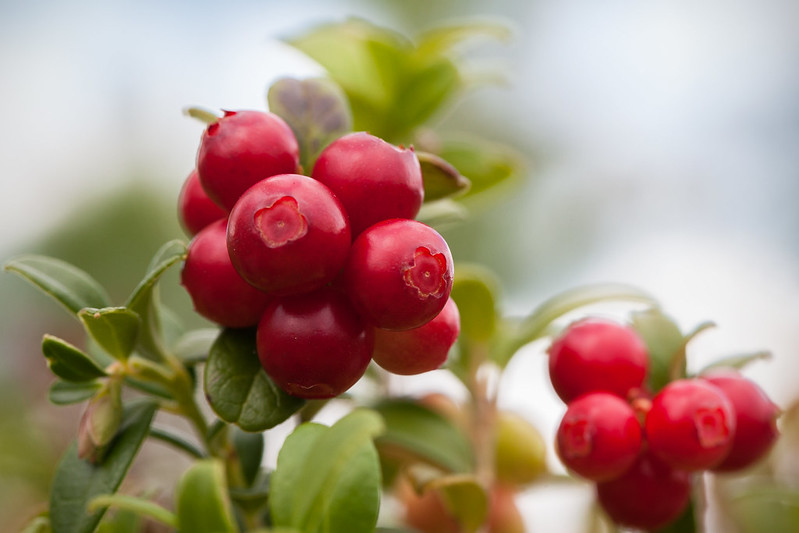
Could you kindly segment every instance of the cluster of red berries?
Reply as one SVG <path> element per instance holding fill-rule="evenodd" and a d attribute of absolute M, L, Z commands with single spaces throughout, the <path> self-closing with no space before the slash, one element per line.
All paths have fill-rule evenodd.
<path fill-rule="evenodd" d="M 309 176 L 301 174 L 298 141 L 290 128 L 278 115 L 260 111 L 229 111 L 205 129 L 200 142 L 195 170 L 188 176 L 179 197 L 179 215 L 184 228 L 192 237 L 180 278 L 199 314 L 229 329 L 255 327 L 258 356 L 269 377 L 289 394 L 306 398 L 329 398 L 341 394 L 361 378 L 372 358 L 389 372 L 412 375 L 441 367 L 460 330 L 459 314 L 450 294 L 453 278 L 453 261 L 447 243 L 435 230 L 415 220 L 425 195 L 419 161 L 412 149 L 403 149 L 365 132 L 347 134 L 330 143 L 320 154 Z"/>
<path fill-rule="evenodd" d="M 729 472 L 745 468 L 764 456 L 776 439 L 778 409 L 756 384 L 730 369 L 670 382 L 653 396 L 645 384 L 649 369 L 648 349 L 634 328 L 604 319 L 589 318 L 572 323 L 549 347 L 549 370 L 552 386 L 568 406 L 556 433 L 556 450 L 564 465 L 572 472 L 595 483 L 599 503 L 615 523 L 636 528 L 653 529 L 667 524 L 678 517 L 686 507 L 690 498 L 692 474 L 700 471 Z"/>

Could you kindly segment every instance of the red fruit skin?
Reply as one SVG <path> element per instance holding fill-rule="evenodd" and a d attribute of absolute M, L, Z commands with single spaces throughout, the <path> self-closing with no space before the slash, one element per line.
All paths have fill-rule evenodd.
<path fill-rule="evenodd" d="M 626 399 L 631 390 L 642 388 L 648 371 L 649 363 L 647 348 L 638 334 L 630 327 L 611 321 L 595 318 L 586 318 L 571 324 L 552 344 L 549 349 L 549 373 L 553 387 L 560 398 L 567 404 L 584 393 L 599 391 L 606 391 Z"/>
<path fill-rule="evenodd" d="M 258 326 L 256 337 L 257 352 L 262 366 L 275 383 L 290 395 L 310 399 L 332 398 L 346 391 L 360 379 L 369 364 L 374 343 L 372 330 L 363 323 L 347 299 L 334 289 L 324 288 L 314 292 L 277 298 L 267 307 Z"/>
<path fill-rule="evenodd" d="M 353 242 L 349 257 L 342 273 L 344 288 L 356 308 L 366 321 L 376 327 L 398 331 L 420 327 L 430 321 L 443 309 L 451 292 L 454 270 L 452 257 L 446 241 L 433 229 L 419 222 L 405 219 L 391 219 L 374 225 L 360 234 Z"/>
<path fill-rule="evenodd" d="M 613 521 L 619 525 L 650 531 L 665 526 L 679 517 L 686 508 L 690 500 L 691 480 L 689 473 L 673 469 L 652 455 L 644 452 L 630 469 L 620 477 L 613 480 L 597 483 L 596 488 L 599 503 Z"/>
<path fill-rule="evenodd" d="M 238 328 L 255 326 L 259 322 L 261 315 L 271 299 L 269 295 L 248 284 L 238 274 L 231 263 L 226 246 L 226 220 L 218 220 L 205 227 L 193 238 L 188 247 L 187 254 L 181 273 L 181 283 L 190 295 L 196 312 L 208 319 L 225 327 Z"/>
<path fill-rule="evenodd" d="M 561 460 L 567 468 L 584 478 L 595 481 L 606 481 L 619 477 L 630 468 L 640 454 L 642 447 L 642 432 L 640 424 L 633 409 L 623 400 L 613 394 L 602 392 L 597 392 L 584 395 L 570 403 L 557 431 L 556 438 L 556 450 Z"/>
<path fill-rule="evenodd" d="M 205 227 L 215 221 L 227 218 L 228 213 L 212 201 L 207 195 L 200 184 L 196 169 L 189 174 L 182 187 L 178 197 L 178 216 L 182 228 L 187 235 L 194 236 Z"/>
<path fill-rule="evenodd" d="M 731 449 L 736 429 L 735 411 L 730 401 L 721 389 L 702 379 L 680 379 L 667 384 L 652 400 L 652 407 L 646 416 L 645 429 L 650 451 L 674 468 L 689 471 L 709 469 L 721 463 Z"/>
<path fill-rule="evenodd" d="M 306 176 L 286 174 L 265 179 L 248 189 L 235 205 L 229 216 L 227 240 L 229 253 L 234 266 L 241 276 L 251 284 L 265 291 L 276 294 L 308 292 L 326 284 L 337 275 L 346 261 L 351 242 L 348 219 L 341 204 L 323 184 Z"/>
<path fill-rule="evenodd" d="M 460 317 L 457 305 L 450 297 L 441 312 L 429 322 L 420 327 L 402 331 L 392 331 L 375 328 L 375 346 L 372 358 L 380 366 L 390 372 L 401 375 L 415 375 L 440 368 L 446 362 L 449 351 L 459 335 L 460 329 Z"/>
<path fill-rule="evenodd" d="M 243 110 L 239 111 L 225 111 L 224 116 L 214 123 L 207 126 L 201 138 L 197 156 L 197 168 L 201 184 L 209 197 L 225 210 L 230 211 L 237 200 L 248 188 L 263 179 L 270 176 L 297 172 L 299 167 L 299 149 L 297 141 L 290 127 L 277 115 L 261 111 Z"/>
<path fill-rule="evenodd" d="M 394 218 L 415 218 L 423 202 L 424 194 L 422 175 L 419 161 L 412 149 L 402 149 L 366 132 L 355 132 L 337 139 L 325 148 L 316 161 L 311 176 L 328 186 L 341 201 L 349 215 L 353 238 L 370 226 L 383 220 Z"/>
<path fill-rule="evenodd" d="M 723 391 L 732 403 L 735 413 L 736 428 L 731 450 L 720 464 L 712 469 L 717 472 L 729 472 L 741 470 L 753 464 L 766 455 L 775 442 L 778 436 L 776 421 L 779 414 L 779 409 L 758 385 L 732 369 L 703 376 L 703 378 Z"/>

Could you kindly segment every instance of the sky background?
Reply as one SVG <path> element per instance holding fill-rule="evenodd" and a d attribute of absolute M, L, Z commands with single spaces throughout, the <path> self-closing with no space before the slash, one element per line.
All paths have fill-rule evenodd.
<path fill-rule="evenodd" d="M 572 1 L 412 2 L 323 1 L 264 2 L 35 0 L 26 2 L 0 1 L 0 192 L 0 255 L 3 259 L 63 224 L 86 199 L 100 199 L 136 176 L 174 196 L 193 164 L 202 125 L 182 115 L 183 107 L 265 108 L 265 88 L 277 77 L 319 74 L 319 67 L 278 41 L 320 23 L 357 15 L 405 32 L 455 17 L 485 16 L 507 22 L 514 32 L 510 43 L 489 45 L 484 60 L 504 70 L 508 84 L 470 93 L 458 108 L 476 110 L 449 118 L 449 126 L 484 127 L 486 134 L 508 142 L 530 157 L 530 180 L 499 205 L 451 233 L 455 251 L 493 267 L 503 279 L 505 310 L 521 314 L 558 292 L 587 282 L 626 282 L 650 291 L 686 331 L 708 319 L 719 325 L 692 342 L 688 364 L 697 369 L 717 356 L 770 349 L 774 359 L 753 364 L 746 373 L 765 387 L 779 404 L 786 405 L 799 396 L 795 378 L 799 345 L 799 135 L 799 3 L 787 0 Z M 530 390 L 548 390 L 539 346 L 531 346 L 515 360 L 501 402 L 526 412 L 547 431 L 553 431 L 561 409 L 551 395 L 531 396 Z"/>

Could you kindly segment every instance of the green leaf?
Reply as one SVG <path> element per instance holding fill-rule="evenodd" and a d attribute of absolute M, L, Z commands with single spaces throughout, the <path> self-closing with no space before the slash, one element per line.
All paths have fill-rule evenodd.
<path fill-rule="evenodd" d="M 245 431 L 256 432 L 274 427 L 287 419 L 304 405 L 304 400 L 288 395 L 273 382 L 263 370 L 257 355 L 254 331 L 227 329 L 222 331 L 211 349 L 204 374 L 204 383 L 206 396 L 214 412 L 224 421 L 236 424 Z"/>
<path fill-rule="evenodd" d="M 248 486 L 253 484 L 259 472 L 262 461 L 264 449 L 264 437 L 262 433 L 251 433 L 243 431 L 234 426 L 233 429 L 233 443 L 238 456 L 241 462 L 242 470 Z"/>
<path fill-rule="evenodd" d="M 86 330 L 98 344 L 102 348 L 116 359 L 122 361 L 126 360 L 134 348 L 139 331 L 139 318 L 137 314 L 123 307 L 108 307 L 103 309 L 91 308 L 85 308 L 80 311 L 78 316 L 83 323 Z"/>
<path fill-rule="evenodd" d="M 50 387 L 48 397 L 50 402 L 56 405 L 68 405 L 82 402 L 94 396 L 102 387 L 102 383 L 98 381 L 78 382 L 55 381 Z"/>
<path fill-rule="evenodd" d="M 649 355 L 650 367 L 648 381 L 654 394 L 658 391 L 675 377 L 685 375 L 685 338 L 674 321 L 665 315 L 658 309 L 653 308 L 632 313 L 632 325 L 645 342 Z M 680 361 L 679 373 L 675 375 L 674 361 Z"/>
<path fill-rule="evenodd" d="M 68 263 L 58 259 L 39 255 L 24 255 L 8 261 L 4 266 L 5 270 L 19 275 L 58 301 L 69 311 L 76 314 L 84 307 L 105 307 L 110 305 L 110 299 L 104 288 L 87 273 Z"/>
<path fill-rule="evenodd" d="M 524 164 L 524 158 L 508 146 L 479 139 L 457 138 L 459 139 L 445 139 L 438 155 L 455 167 L 464 176 L 469 179 L 471 186 L 458 200 L 462 201 L 474 201 L 487 195 L 488 192 L 512 186 L 520 183 Z"/>
<path fill-rule="evenodd" d="M 364 409 L 356 409 L 329 428 L 313 423 L 302 424 L 287 438 L 278 457 L 277 468 L 272 477 L 272 493 L 270 497 L 270 507 L 274 524 L 281 527 L 293 527 L 305 533 L 370 533 L 374 531 L 378 514 L 380 490 L 380 466 L 372 439 L 383 430 L 382 420 L 375 412 Z"/>
<path fill-rule="evenodd" d="M 173 354 L 187 364 L 206 361 L 212 345 L 216 340 L 220 332 L 219 328 L 203 328 L 190 331 L 182 335 L 171 348 Z"/>
<path fill-rule="evenodd" d="M 43 516 L 37 516 L 27 523 L 20 533 L 51 533 L 52 530 L 50 526 L 50 522 L 48 516 L 41 515 Z"/>
<path fill-rule="evenodd" d="M 471 447 L 467 438 L 453 423 L 438 413 L 409 399 L 389 399 L 378 403 L 374 408 L 383 418 L 387 429 L 375 442 L 382 458 L 387 461 L 397 461 L 401 463 L 412 463 L 421 461 L 439 468 L 446 472 L 464 473 L 474 471 L 474 459 Z"/>
<path fill-rule="evenodd" d="M 422 493 L 428 490 L 434 490 L 439 491 L 449 512 L 455 517 L 465 532 L 474 533 L 484 524 L 489 510 L 489 501 L 488 496 L 476 477 L 470 474 L 447 474 L 437 469 L 422 465 L 415 465 L 406 471 L 417 492 Z"/>
<path fill-rule="evenodd" d="M 745 354 L 740 354 L 724 357 L 707 365 L 698 372 L 697 375 L 702 375 L 717 369 L 724 368 L 731 368 L 739 370 L 744 368 L 755 361 L 771 359 L 772 355 L 771 352 L 764 351 Z"/>
<path fill-rule="evenodd" d="M 495 348 L 494 353 L 495 360 L 499 365 L 504 367 L 515 353 L 523 346 L 547 335 L 551 324 L 561 316 L 585 306 L 603 302 L 617 301 L 648 304 L 657 307 L 657 303 L 651 295 L 637 288 L 620 284 L 597 284 L 577 288 L 562 292 L 546 301 L 538 307 L 527 317 L 519 323 L 512 326 L 508 324 L 509 329 Z"/>
<path fill-rule="evenodd" d="M 176 528 L 178 523 L 176 515 L 162 506 L 152 501 L 146 499 L 120 494 L 109 494 L 95 497 L 89 502 L 88 507 L 89 512 L 94 512 L 106 508 L 112 507 L 119 510 L 129 511 L 139 516 L 150 518 L 155 520 L 172 528 Z"/>
<path fill-rule="evenodd" d="M 462 176 L 455 167 L 442 158 L 434 154 L 427 152 L 417 151 L 416 154 L 421 166 L 424 186 L 424 201 L 429 202 L 454 196 L 466 192 L 470 186 L 469 180 Z"/>
<path fill-rule="evenodd" d="M 443 199 L 427 203 L 423 203 L 419 212 L 416 217 L 417 220 L 438 229 L 453 226 L 467 219 L 468 215 L 468 210 L 461 204 L 451 199 Z"/>
<path fill-rule="evenodd" d="M 158 312 L 156 285 L 158 280 L 165 271 L 185 258 L 186 252 L 186 245 L 182 241 L 174 240 L 166 243 L 157 251 L 151 263 L 145 276 L 127 300 L 125 307 L 130 311 L 138 315 L 141 321 L 140 333 L 137 342 L 137 349 L 143 356 L 156 361 L 161 359 L 163 352 L 160 318 Z"/>
<path fill-rule="evenodd" d="M 457 264 L 455 272 L 451 296 L 458 306 L 461 320 L 461 336 L 475 342 L 486 342 L 494 335 L 497 320 L 496 299 L 499 284 L 492 272 L 478 265 L 468 264 Z"/>
<path fill-rule="evenodd" d="M 153 402 L 141 402 L 127 407 L 120 431 L 110 445 L 102 463 L 93 464 L 78 458 L 76 441 L 69 447 L 56 470 L 50 497 L 50 517 L 54 533 L 88 533 L 94 530 L 102 517 L 103 511 L 87 513 L 86 508 L 89 501 L 98 495 L 115 493 L 124 478 L 146 435 L 157 407 Z"/>
<path fill-rule="evenodd" d="M 393 122 L 397 125 L 397 135 L 403 135 L 429 120 L 456 92 L 463 85 L 457 67 L 450 59 L 443 57 L 424 57 L 416 54 L 414 58 L 419 60 L 410 62 L 406 67 L 407 74 L 400 82 L 398 89 L 398 96 L 402 104 L 390 107 Z"/>
<path fill-rule="evenodd" d="M 105 371 L 101 368 L 86 354 L 76 347 L 57 337 L 47 334 L 43 336 L 42 351 L 47 361 L 48 366 L 55 375 L 66 381 L 73 382 L 87 382 L 107 375 Z"/>
<path fill-rule="evenodd" d="M 221 461 L 214 459 L 205 459 L 194 463 L 183 475 L 179 481 L 176 491 L 176 497 L 177 519 L 180 531 L 196 533 L 237 533 L 230 500 L 227 494 L 227 485 L 224 467 Z"/>
<path fill-rule="evenodd" d="M 501 41 L 508 41 L 512 34 L 510 29 L 507 25 L 485 20 L 477 20 L 433 28 L 422 33 L 419 37 L 418 42 L 419 53 L 425 55 L 441 55 L 449 52 L 456 46 L 468 40 L 480 37 L 486 37 Z"/>
<path fill-rule="evenodd" d="M 315 78 L 300 80 L 289 78 L 283 78 L 273 83 L 268 92 L 268 103 L 270 111 L 284 119 L 294 132 L 300 146 L 301 165 L 306 172 L 310 173 L 319 154 L 330 142 L 352 131 L 352 116 L 346 96 L 340 86 L 332 80 L 324 78 Z"/>

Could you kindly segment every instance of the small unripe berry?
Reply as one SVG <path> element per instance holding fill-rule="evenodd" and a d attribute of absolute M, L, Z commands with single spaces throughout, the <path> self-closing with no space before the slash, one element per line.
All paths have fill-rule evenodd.
<path fill-rule="evenodd" d="M 306 292 L 323 286 L 336 276 L 346 261 L 351 242 L 347 217 L 339 201 L 323 184 L 306 176 L 291 174 L 269 177 L 254 185 L 243 194 L 230 213 L 227 238 L 229 253 L 234 266 L 241 276 L 251 284 L 265 291 L 277 294 Z"/>
<path fill-rule="evenodd" d="M 542 436 L 536 427 L 524 418 L 514 413 L 506 411 L 498 411 L 495 425 L 494 460 L 496 478 L 499 483 L 507 485 L 525 485 L 533 482 L 547 471 L 546 456 L 546 444 Z"/>
<path fill-rule="evenodd" d="M 250 110 L 225 111 L 223 117 L 207 126 L 202 136 L 197 156 L 197 169 L 203 188 L 212 200 L 227 211 L 231 210 L 236 201 L 249 187 L 269 176 L 298 172 L 299 163 L 299 149 L 297 141 L 290 127 L 279 117 L 272 113 Z"/>
<path fill-rule="evenodd" d="M 446 241 L 434 229 L 417 221 L 402 219 L 391 219 L 374 225 L 363 232 L 354 241 L 343 272 L 345 290 L 364 319 L 376 327 L 392 330 L 404 330 L 422 326 L 434 318 L 443 308 L 449 297 L 452 287 L 454 268 L 452 257 Z"/>
<path fill-rule="evenodd" d="M 634 463 L 641 451 L 642 445 L 642 433 L 640 424 L 633 409 L 623 400 L 613 394 L 602 392 L 594 392 L 580 397 L 569 404 L 557 431 L 556 448 L 559 456 L 567 468 L 585 478 L 595 481 L 605 481 L 619 477 Z"/>
<path fill-rule="evenodd" d="M 698 379 L 682 379 L 671 382 L 658 392 L 652 402 L 652 406 L 646 417 L 645 428 L 650 451 L 674 468 L 690 471 L 712 468 L 721 462 L 731 449 L 736 429 L 735 411 L 730 401 L 721 389 L 704 380 Z"/>
<path fill-rule="evenodd" d="M 564 402 L 568 403 L 582 394 L 598 391 L 606 391 L 626 399 L 631 390 L 641 388 L 646 377 L 649 364 L 647 348 L 638 334 L 630 327 L 603 319 L 590 318 L 578 321 L 570 325 L 552 344 L 549 349 L 549 372 L 552 384 L 556 392 Z"/>
<path fill-rule="evenodd" d="M 370 226 L 383 220 L 394 218 L 415 218 L 422 204 L 424 193 L 422 175 L 419 161 L 412 150 L 399 148 L 377 137 L 364 132 L 356 132 L 344 136 L 334 141 L 323 150 L 313 168 L 312 177 L 326 184 L 341 201 L 349 215 L 353 238 Z"/>
<path fill-rule="evenodd" d="M 450 349 L 457 339 L 460 329 L 460 321 L 458 309 L 454 301 L 450 297 L 441 312 L 429 322 L 417 328 L 400 331 L 392 331 L 375 328 L 375 346 L 373 356 L 374 361 L 387 371 L 401 375 L 415 375 L 440 368 L 446 361 Z"/>
<path fill-rule="evenodd" d="M 759 386 L 732 369 L 703 376 L 704 379 L 722 390 L 731 402 L 735 412 L 735 422 L 736 428 L 731 450 L 720 464 L 712 469 L 718 472 L 727 472 L 740 470 L 751 465 L 766 455 L 776 440 L 778 435 L 776 420 L 780 411 Z"/>
<path fill-rule="evenodd" d="M 346 298 L 334 289 L 325 288 L 309 293 L 278 297 L 267 307 L 259 324 L 256 337 L 257 350 L 262 366 L 275 383 L 290 395 L 305 398 L 332 398 L 346 391 L 360 379 L 369 364 L 373 347 L 373 337 L 371 328 L 365 326 Z"/>
<path fill-rule="evenodd" d="M 649 531 L 658 529 L 677 519 L 687 506 L 690 498 L 691 482 L 689 473 L 673 469 L 650 454 L 644 453 L 630 469 L 620 477 L 613 480 L 598 483 L 596 487 L 598 499 L 602 507 L 616 524 Z"/>
<path fill-rule="evenodd" d="M 227 218 L 227 212 L 221 208 L 208 197 L 200 184 L 197 171 L 193 170 L 188 176 L 181 189 L 178 200 L 178 217 L 182 228 L 188 235 L 193 236 L 212 222 Z"/>
<path fill-rule="evenodd" d="M 255 326 L 259 321 L 262 313 L 270 300 L 270 296 L 254 287 L 241 278 L 234 268 L 229 257 L 226 242 L 226 220 L 219 220 L 204 228 L 193 238 L 188 247 L 187 254 L 181 273 L 181 283 L 190 295 L 196 312 L 209 320 L 226 327 L 238 328 Z"/>

